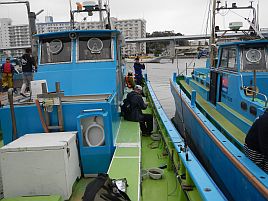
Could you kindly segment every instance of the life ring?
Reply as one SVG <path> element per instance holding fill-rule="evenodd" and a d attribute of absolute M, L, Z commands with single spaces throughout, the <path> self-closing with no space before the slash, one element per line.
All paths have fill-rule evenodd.
<path fill-rule="evenodd" d="M 93 147 L 102 146 L 104 143 L 105 139 L 104 128 L 99 124 L 95 122 L 94 122 L 88 126 L 85 133 L 85 138 L 87 145 Z"/>

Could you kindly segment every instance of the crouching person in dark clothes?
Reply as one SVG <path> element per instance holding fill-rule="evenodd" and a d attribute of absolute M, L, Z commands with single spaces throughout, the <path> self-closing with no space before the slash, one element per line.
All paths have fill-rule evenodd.
<path fill-rule="evenodd" d="M 268 109 L 266 109 L 266 111 L 260 116 L 256 119 L 249 131 L 245 139 L 244 151 L 246 156 L 250 159 L 267 173 L 268 173 L 268 122 Z"/>
<path fill-rule="evenodd" d="M 140 85 L 136 85 L 134 89 L 134 91 L 130 92 L 127 96 L 127 98 L 130 102 L 131 107 L 131 111 L 129 115 L 129 120 L 131 121 L 135 121 L 140 123 L 140 128 L 142 132 L 143 135 L 150 135 L 153 129 L 153 116 L 150 114 L 143 114 L 142 111 L 143 110 L 147 108 L 147 104 L 145 103 L 144 102 L 142 96 L 141 97 L 142 92 L 142 88 Z"/>

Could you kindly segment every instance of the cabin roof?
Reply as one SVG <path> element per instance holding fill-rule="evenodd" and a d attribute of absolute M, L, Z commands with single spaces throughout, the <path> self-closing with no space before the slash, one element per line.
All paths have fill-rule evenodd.
<path fill-rule="evenodd" d="M 268 40 L 247 40 L 249 41 L 245 41 L 231 42 L 227 43 L 219 44 L 219 47 L 232 46 L 246 45 L 255 44 L 268 44 Z"/>
<path fill-rule="evenodd" d="M 120 34 L 120 31 L 118 30 L 111 30 L 105 29 L 103 30 L 71 30 L 56 32 L 51 32 L 47 33 L 37 34 L 34 36 L 41 38 L 47 37 L 64 36 L 69 35 L 71 33 L 81 34 L 85 35 L 86 34 L 96 34 L 100 35 L 110 33 L 108 34 L 115 33 L 116 35 Z"/>

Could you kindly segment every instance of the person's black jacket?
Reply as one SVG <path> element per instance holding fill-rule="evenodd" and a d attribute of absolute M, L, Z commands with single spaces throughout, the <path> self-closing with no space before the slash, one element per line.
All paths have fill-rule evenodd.
<path fill-rule="evenodd" d="M 132 91 L 127 95 L 127 99 L 130 101 L 131 107 L 131 111 L 129 115 L 128 120 L 133 121 L 139 122 L 142 118 L 142 110 L 146 109 L 147 107 L 147 106 L 144 102 L 141 95 L 138 93 L 134 91 Z"/>
<path fill-rule="evenodd" d="M 268 159 L 268 111 L 265 111 L 263 115 L 256 119 L 249 131 L 245 139 L 245 142 L 248 147 L 249 148 L 262 154 Z"/>
<path fill-rule="evenodd" d="M 31 54 L 26 53 L 22 56 L 21 60 L 22 64 L 22 71 L 25 72 L 33 72 L 33 66 L 35 66 L 35 62 L 34 59 Z"/>

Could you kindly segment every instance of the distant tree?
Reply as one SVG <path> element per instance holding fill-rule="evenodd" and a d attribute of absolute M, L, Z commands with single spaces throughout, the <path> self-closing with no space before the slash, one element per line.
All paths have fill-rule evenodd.
<path fill-rule="evenodd" d="M 162 42 L 147 42 L 146 49 L 147 53 L 150 53 L 158 56 L 160 54 L 164 52 L 167 48 L 170 43 L 169 41 L 164 41 Z M 174 31 L 162 31 L 164 32 L 158 31 L 154 31 L 152 34 L 148 33 L 146 33 L 146 37 L 148 38 L 155 37 L 159 37 L 176 36 L 181 36 L 184 34 L 178 33 L 174 33 Z M 176 45 L 182 46 L 189 45 L 189 42 L 186 40 L 179 40 L 181 41 L 176 41 Z"/>

